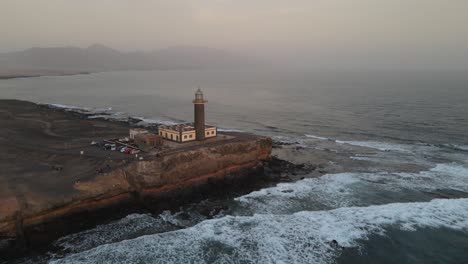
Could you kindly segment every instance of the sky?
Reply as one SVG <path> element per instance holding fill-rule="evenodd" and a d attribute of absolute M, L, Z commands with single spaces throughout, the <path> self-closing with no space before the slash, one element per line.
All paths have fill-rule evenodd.
<path fill-rule="evenodd" d="M 226 49 L 261 56 L 282 58 L 286 61 L 298 60 L 302 63 L 315 60 L 334 60 L 338 58 L 349 63 L 358 58 L 378 61 L 412 59 L 418 63 L 442 63 L 463 64 L 468 55 L 468 1 L 463 0 L 250 0 L 33 0 L 0 0 L 0 52 L 39 47 L 74 46 L 85 47 L 97 42 L 124 51 L 151 50 L 174 46 L 200 46 Z"/>

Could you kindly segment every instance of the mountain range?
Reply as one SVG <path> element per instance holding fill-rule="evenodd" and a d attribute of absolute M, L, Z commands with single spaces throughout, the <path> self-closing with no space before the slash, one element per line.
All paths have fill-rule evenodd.
<path fill-rule="evenodd" d="M 188 69 L 209 69 L 234 68 L 258 65 L 260 61 L 224 50 L 210 48 L 187 46 L 172 47 L 164 49 L 147 52 L 122 52 L 100 44 L 95 44 L 86 48 L 70 47 L 38 48 L 36 47 L 21 51 L 0 54 L 0 78 L 9 78 L 48 75 L 62 75 L 82 73 L 110 71 L 141 70 L 165 70 Z"/>

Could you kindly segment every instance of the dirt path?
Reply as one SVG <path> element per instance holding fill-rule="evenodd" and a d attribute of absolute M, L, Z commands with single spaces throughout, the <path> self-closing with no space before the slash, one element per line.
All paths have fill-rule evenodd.
<path fill-rule="evenodd" d="M 51 123 L 47 121 L 30 118 L 24 118 L 18 117 L 14 115 L 10 112 L 5 110 L 0 110 L 1 113 L 5 113 L 8 116 L 13 119 L 27 121 L 35 122 L 43 124 L 45 127 L 43 130 L 44 133 L 50 136 L 64 138 L 66 138 L 66 136 L 60 135 L 55 133 L 51 130 L 52 126 L 52 124 Z"/>

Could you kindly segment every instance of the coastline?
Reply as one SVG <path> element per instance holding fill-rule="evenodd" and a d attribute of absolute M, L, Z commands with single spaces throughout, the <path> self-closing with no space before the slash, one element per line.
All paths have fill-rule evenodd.
<path fill-rule="evenodd" d="M 146 155 L 144 161 L 136 161 L 123 154 L 94 149 L 89 144 L 91 138 L 102 138 L 128 133 L 130 122 L 107 120 L 103 118 L 88 119 L 89 114 L 69 111 L 49 106 L 14 100 L 2 100 L 0 114 L 2 125 L 16 131 L 15 136 L 7 141 L 4 150 L 28 159 L 27 165 L 13 156 L 3 161 L 6 175 L 0 177 L 1 191 L 0 199 L 4 205 L 0 215 L 0 240 L 6 241 L 1 244 L 0 250 L 4 256 L 13 256 L 30 248 L 41 247 L 65 234 L 91 227 L 97 223 L 120 217 L 128 212 L 171 208 L 168 204 L 180 205 L 195 201 L 194 197 L 208 197 L 213 193 L 219 192 L 219 186 L 233 185 L 226 194 L 250 192 L 260 181 L 262 186 L 268 185 L 271 179 L 265 181 L 263 168 L 270 160 L 272 142 L 269 138 L 234 132 L 222 132 L 234 138 L 160 156 Z M 111 163 L 112 169 L 101 175 L 96 175 L 93 168 Z M 58 172 L 49 168 L 55 164 L 63 165 L 63 172 Z M 80 149 L 85 149 L 86 154 L 82 157 L 75 154 Z M 19 168 L 24 171 L 19 174 L 14 172 Z M 6 139 L 1 134 L 0 140 Z M 30 180 L 28 175 L 34 175 Z"/>
<path fill-rule="evenodd" d="M 91 71 L 77 71 L 75 72 L 68 72 L 62 73 L 64 72 L 58 72 L 54 73 L 54 72 L 33 73 L 29 74 L 25 73 L 13 74 L 0 74 L 0 80 L 20 79 L 25 78 L 34 78 L 38 77 L 55 76 L 67 76 L 82 75 L 86 75 L 94 73 L 98 73 L 101 71 L 95 71 L 97 72 Z"/>
<path fill-rule="evenodd" d="M 24 193 L 13 199 L 18 201 L 18 206 L 25 206 L 32 212 L 23 214 L 13 212 L 9 228 L 14 232 L 8 236 L 0 236 L 0 250 L 4 256 L 14 260 L 18 256 L 41 250 L 53 250 L 50 243 L 62 236 L 95 227 L 126 216 L 132 213 L 145 213 L 158 214 L 165 210 L 178 210 L 183 206 L 218 197 L 226 201 L 254 191 L 273 186 L 280 182 L 288 182 L 317 177 L 341 168 L 329 163 L 329 159 L 338 159 L 345 162 L 350 161 L 346 153 L 337 157 L 334 152 L 316 150 L 316 155 L 308 157 L 309 161 L 289 162 L 291 155 L 296 156 L 302 149 L 297 144 L 278 141 L 274 143 L 270 138 L 233 131 L 219 131 L 235 138 L 221 145 L 215 142 L 207 144 L 206 151 L 191 151 L 190 155 L 183 151 L 173 151 L 160 166 L 149 158 L 142 162 L 116 156 L 111 152 L 103 152 L 88 145 L 92 139 L 109 137 L 109 130 L 116 136 L 127 134 L 129 127 L 157 128 L 158 123 L 144 122 L 142 118 L 116 118 L 111 112 L 105 111 L 98 113 L 94 110 L 61 105 L 39 104 L 14 100 L 2 100 L 0 106 L 7 102 L 19 104 L 16 115 L 8 114 L 6 110 L 0 111 L 0 116 L 3 121 L 18 117 L 24 121 L 30 120 L 36 114 L 42 112 L 49 119 L 34 123 L 35 129 L 29 128 L 30 137 L 42 134 L 41 140 L 57 140 L 62 143 L 55 142 L 52 149 L 47 149 L 47 155 L 63 157 L 68 162 L 75 160 L 74 153 L 85 145 L 89 157 L 80 159 L 79 163 L 90 162 L 93 167 L 107 164 L 101 160 L 111 158 L 113 170 L 97 177 L 93 168 L 90 173 L 85 170 L 70 178 L 67 184 L 62 182 L 65 178 L 56 173 L 51 176 L 48 168 L 45 174 L 38 173 L 37 178 L 54 180 L 55 184 L 52 192 L 58 192 L 55 196 L 44 200 L 52 203 L 44 210 L 36 205 L 45 197 Z M 177 162 L 182 162 L 190 166 L 180 170 L 176 168 L 164 176 L 160 172 L 156 176 L 144 172 L 160 170 L 161 167 L 170 168 Z M 63 141 L 71 140 L 75 142 L 69 146 L 72 152 L 63 147 Z M 35 188 L 42 188 L 48 190 L 47 184 L 36 182 Z M 217 153 L 227 157 L 222 161 L 209 153 Z M 205 211 L 210 212 L 217 209 L 209 206 Z M 28 148 L 28 144 L 20 143 L 21 148 Z M 129 169 L 143 173 L 128 173 Z M 12 194 L 10 188 L 2 194 Z M 24 190 L 27 186 L 12 189 Z M 191 165 L 186 162 L 195 159 Z M 76 166 L 72 161 L 68 166 Z M 32 197 L 36 200 L 31 205 Z M 179 179 L 171 182 L 170 179 Z"/>

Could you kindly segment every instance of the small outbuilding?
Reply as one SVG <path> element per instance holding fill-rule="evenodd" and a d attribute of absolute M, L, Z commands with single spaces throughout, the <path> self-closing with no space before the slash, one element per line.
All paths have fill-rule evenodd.
<path fill-rule="evenodd" d="M 140 134 L 144 134 L 151 133 L 148 130 L 140 128 L 131 128 L 129 132 L 129 135 L 130 139 L 134 140 L 136 135 Z"/>
<path fill-rule="evenodd" d="M 161 136 L 151 133 L 141 133 L 136 135 L 135 134 L 134 141 L 137 145 L 140 145 L 154 147 L 162 146 L 163 144 L 163 139 Z"/>

